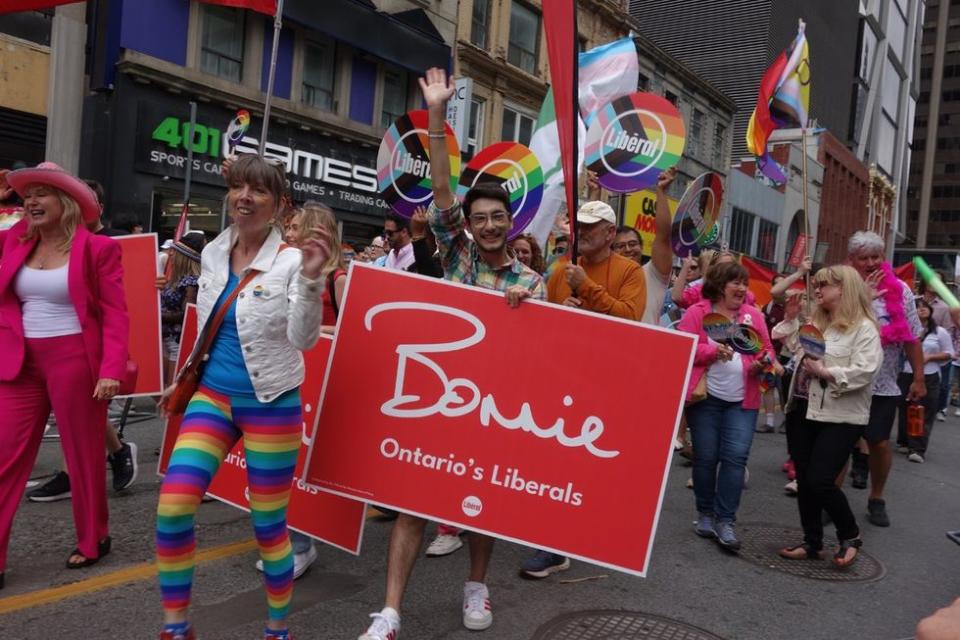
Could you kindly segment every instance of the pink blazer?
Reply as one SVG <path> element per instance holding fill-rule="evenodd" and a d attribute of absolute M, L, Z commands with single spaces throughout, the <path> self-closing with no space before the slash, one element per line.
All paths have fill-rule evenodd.
<path fill-rule="evenodd" d="M 94 235 L 81 225 L 76 231 L 69 257 L 68 278 L 70 295 L 79 319 L 90 368 L 94 379 L 108 378 L 123 381 L 127 373 L 129 322 L 122 279 L 121 249 L 117 242 L 108 237 Z M 10 229 L 0 232 L 0 354 L 0 381 L 14 381 L 24 365 L 25 342 L 21 304 L 14 290 L 13 283 L 16 275 L 23 266 L 36 241 L 23 243 L 19 240 L 25 235 L 28 221 L 22 220 Z"/>
<path fill-rule="evenodd" d="M 717 359 L 717 344 L 708 338 L 703 328 L 703 318 L 712 311 L 712 303 L 708 300 L 702 300 L 689 308 L 677 326 L 679 330 L 698 335 L 698 342 L 694 359 L 694 364 L 688 386 L 687 401 L 701 378 Z M 775 356 L 762 312 L 752 305 L 744 303 L 739 311 L 738 322 L 744 322 L 746 315 L 750 317 L 749 323 L 757 330 L 763 342 L 764 349 L 756 355 L 743 355 L 745 394 L 742 404 L 744 409 L 757 409 L 760 405 L 760 397 L 759 376 L 751 372 L 751 364 L 762 357 L 765 352 L 775 361 Z"/>

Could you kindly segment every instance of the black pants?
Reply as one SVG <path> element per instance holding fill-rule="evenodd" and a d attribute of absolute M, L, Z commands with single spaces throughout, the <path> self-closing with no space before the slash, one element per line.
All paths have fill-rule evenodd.
<path fill-rule="evenodd" d="M 922 455 L 926 453 L 939 404 L 940 382 L 940 377 L 939 373 L 925 375 L 925 383 L 927 390 L 927 394 L 921 402 L 924 409 L 924 436 L 916 437 L 907 435 L 906 421 L 907 403 L 906 396 L 913 378 L 911 373 L 901 373 L 898 379 L 898 384 L 903 392 L 903 396 L 898 413 L 898 432 L 897 443 L 901 446 L 907 446 L 911 452 L 916 452 Z"/>
<path fill-rule="evenodd" d="M 855 539 L 859 534 L 859 528 L 854 515 L 842 490 L 836 486 L 836 478 L 843 468 L 851 449 L 863 432 L 863 426 L 835 423 L 827 423 L 798 418 L 806 413 L 806 402 L 799 402 L 793 413 L 802 411 L 786 422 L 789 452 L 795 464 L 798 487 L 797 499 L 805 542 L 818 551 L 823 548 L 823 527 L 820 513 L 825 510 L 836 525 L 838 540 Z"/>

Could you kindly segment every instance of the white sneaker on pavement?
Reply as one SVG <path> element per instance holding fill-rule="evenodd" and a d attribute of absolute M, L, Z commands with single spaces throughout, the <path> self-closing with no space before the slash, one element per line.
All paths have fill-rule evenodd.
<path fill-rule="evenodd" d="M 467 629 L 476 631 L 488 629 L 492 624 L 493 619 L 488 590 L 485 584 L 467 581 L 464 586 L 463 624 Z"/>
<path fill-rule="evenodd" d="M 940 421 L 946 421 L 946 414 L 945 410 L 942 410 L 937 412 L 937 420 Z"/>
<path fill-rule="evenodd" d="M 295 580 L 302 576 L 318 557 L 318 554 L 314 545 L 311 545 L 307 552 L 300 554 L 294 554 L 294 571 L 293 578 Z M 256 561 L 255 566 L 258 572 L 263 572 L 263 561 L 261 559 Z"/>
<path fill-rule="evenodd" d="M 955 417 L 960 417 L 960 408 L 956 408 L 958 409 L 955 409 L 954 414 Z"/>
<path fill-rule="evenodd" d="M 791 480 L 784 486 L 784 490 L 787 496 L 796 496 L 798 493 L 798 486 L 796 480 Z"/>
<path fill-rule="evenodd" d="M 431 541 L 424 554 L 428 557 L 439 557 L 449 555 L 462 547 L 463 543 L 458 535 L 439 534 Z"/>
<path fill-rule="evenodd" d="M 400 618 L 397 611 L 389 607 L 385 607 L 381 612 L 370 614 L 373 621 L 367 631 L 362 635 L 358 637 L 358 640 L 395 640 L 399 637 L 400 625 Z"/>

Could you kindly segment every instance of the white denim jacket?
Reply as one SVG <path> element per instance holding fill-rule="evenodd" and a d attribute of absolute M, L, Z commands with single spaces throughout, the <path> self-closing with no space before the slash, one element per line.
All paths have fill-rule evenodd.
<path fill-rule="evenodd" d="M 883 353 L 879 331 L 872 321 L 864 318 L 859 325 L 843 333 L 829 327 L 824 333 L 826 348 L 824 364 L 835 380 L 823 386 L 815 379 L 811 381 L 808 394 L 807 419 L 820 422 L 843 423 L 853 425 L 864 425 L 868 424 L 872 394 L 872 385 L 883 360 Z"/>
<path fill-rule="evenodd" d="M 291 247 L 281 251 L 281 235 L 273 228 L 252 263 L 240 274 L 241 280 L 251 268 L 260 271 L 236 298 L 237 328 L 245 364 L 258 400 L 265 403 L 300 385 L 304 378 L 304 362 L 301 352 L 312 348 L 317 342 L 321 325 L 323 282 L 310 280 L 300 275 L 301 252 Z M 237 240 L 235 230 L 232 225 L 203 249 L 197 299 L 198 327 L 204 327 L 227 283 L 231 251 Z M 203 339 L 198 339 L 192 359 Z"/>

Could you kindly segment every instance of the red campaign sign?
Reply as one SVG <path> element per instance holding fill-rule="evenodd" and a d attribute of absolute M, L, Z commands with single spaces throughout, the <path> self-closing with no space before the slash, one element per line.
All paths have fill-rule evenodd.
<path fill-rule="evenodd" d="M 129 358 L 138 364 L 138 373 L 135 391 L 129 396 L 153 396 L 161 394 L 163 389 L 163 374 L 159 291 L 155 285 L 157 270 L 157 234 L 151 233 L 115 237 L 122 249 L 123 281 L 130 324 L 129 347 Z"/>
<path fill-rule="evenodd" d="M 315 415 L 332 342 L 330 336 L 322 335 L 315 348 L 304 354 L 306 373 L 301 389 L 304 423 L 303 439 L 294 476 L 294 483 L 288 510 L 288 527 L 354 554 L 359 554 L 366 511 L 365 503 L 332 495 L 305 484 L 303 470 L 311 438 L 305 426 L 315 424 Z M 249 512 L 245 460 L 241 440 L 228 454 L 209 487 L 207 494 L 233 506 Z M 166 472 L 181 423 L 181 416 L 167 419 L 158 471 L 162 475 Z M 183 324 L 181 345 L 194 345 L 197 337 L 196 306 L 188 305 Z M 180 351 L 177 364 L 178 370 L 184 365 L 191 349 L 183 347 Z"/>
<path fill-rule="evenodd" d="M 353 263 L 322 397 L 316 437 L 305 474 L 310 483 L 328 491 L 640 575 L 646 573 L 694 349 L 694 336 L 546 303 L 525 301 L 518 310 L 508 308 L 501 293 Z"/>

